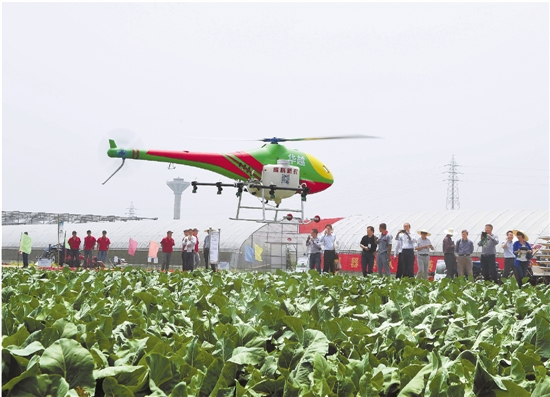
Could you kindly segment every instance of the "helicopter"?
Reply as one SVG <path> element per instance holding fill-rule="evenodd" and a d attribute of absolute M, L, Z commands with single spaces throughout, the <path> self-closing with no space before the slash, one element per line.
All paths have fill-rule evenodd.
<path fill-rule="evenodd" d="M 109 140 L 110 147 L 107 154 L 110 158 L 122 158 L 122 165 L 102 184 L 104 184 L 121 169 L 127 159 L 152 161 L 169 163 L 169 169 L 173 163 L 205 169 L 235 180 L 234 184 L 192 182 L 194 194 L 199 186 L 216 186 L 220 195 L 224 187 L 236 187 L 240 205 L 241 193 L 244 191 L 262 199 L 262 205 L 268 204 L 269 200 L 273 201 L 278 209 L 282 200 L 298 193 L 304 202 L 307 195 L 319 193 L 329 188 L 334 182 L 334 177 L 327 167 L 318 159 L 310 154 L 297 150 L 288 148 L 280 143 L 285 142 L 324 140 L 378 138 L 374 136 L 362 135 L 345 135 L 341 136 L 309 137 L 303 138 L 281 138 L 277 137 L 258 139 L 265 144 L 256 149 L 226 153 L 207 153 L 184 151 L 130 149 L 118 147 L 113 139 Z"/>

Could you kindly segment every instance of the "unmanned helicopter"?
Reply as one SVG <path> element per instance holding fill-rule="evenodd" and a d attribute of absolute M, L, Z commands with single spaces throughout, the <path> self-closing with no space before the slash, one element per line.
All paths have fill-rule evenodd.
<path fill-rule="evenodd" d="M 259 139 L 264 145 L 257 149 L 227 153 L 205 153 L 185 151 L 129 149 L 117 147 L 115 140 L 109 139 L 110 148 L 107 153 L 110 158 L 122 158 L 122 164 L 103 184 L 121 169 L 127 159 L 153 161 L 170 163 L 169 167 L 173 164 L 180 164 L 205 169 L 235 180 L 234 184 L 191 182 L 193 193 L 197 192 L 198 186 L 216 186 L 220 195 L 224 187 L 236 187 L 240 205 L 235 219 L 239 219 L 239 209 L 244 208 L 253 209 L 258 207 L 241 207 L 242 192 L 247 192 L 261 199 L 264 213 L 264 222 L 266 206 L 270 200 L 274 202 L 276 212 L 286 210 L 293 212 L 301 212 L 303 217 L 303 203 L 301 210 L 283 209 L 278 208 L 282 200 L 291 197 L 296 194 L 300 194 L 304 203 L 307 195 L 321 192 L 329 188 L 334 183 L 334 177 L 327 167 L 319 160 L 310 154 L 297 150 L 288 148 L 280 143 L 302 141 L 348 139 L 378 138 L 374 136 L 362 135 L 347 135 L 343 136 L 310 137 L 306 138 L 280 138 L 276 137 Z"/>

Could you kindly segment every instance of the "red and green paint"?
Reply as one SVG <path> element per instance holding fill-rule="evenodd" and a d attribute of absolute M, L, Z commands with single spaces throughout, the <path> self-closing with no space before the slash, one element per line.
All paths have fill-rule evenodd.
<path fill-rule="evenodd" d="M 260 148 L 247 151 L 239 151 L 231 153 L 204 153 L 184 151 L 149 150 L 128 149 L 118 148 L 114 140 L 110 140 L 110 148 L 107 155 L 112 158 L 143 160 L 180 164 L 208 170 L 222 175 L 231 179 L 245 181 L 253 179 L 261 179 L 261 175 L 264 165 L 277 164 L 277 160 L 288 160 L 292 166 L 300 167 L 300 182 L 310 187 L 310 194 L 321 192 L 331 186 L 334 180 L 329 170 L 316 158 L 306 153 L 297 150 L 289 149 L 282 145 L 275 143 L 265 144 Z"/>

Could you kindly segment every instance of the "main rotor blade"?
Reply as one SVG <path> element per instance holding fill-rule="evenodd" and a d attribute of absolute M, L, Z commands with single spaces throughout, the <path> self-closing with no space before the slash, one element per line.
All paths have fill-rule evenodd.
<path fill-rule="evenodd" d="M 322 140 L 326 140 L 349 139 L 376 139 L 381 137 L 365 135 L 357 134 L 355 135 L 328 136 L 322 137 L 313 137 L 291 138 L 277 138 L 279 137 L 267 138 L 262 139 L 259 141 L 265 142 L 269 142 L 273 143 L 280 142 L 305 141 Z"/>

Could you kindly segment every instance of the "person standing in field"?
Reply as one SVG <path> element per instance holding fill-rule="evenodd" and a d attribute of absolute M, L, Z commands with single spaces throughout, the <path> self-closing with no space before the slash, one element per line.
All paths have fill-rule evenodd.
<path fill-rule="evenodd" d="M 490 224 L 486 224 L 484 232 L 481 233 L 481 237 L 478 246 L 482 247 L 481 258 L 480 258 L 483 276 L 485 281 L 491 280 L 495 282 L 499 282 L 496 267 L 496 247 L 499 242 L 498 236 L 493 233 L 493 226 Z"/>
<path fill-rule="evenodd" d="M 84 239 L 84 265 L 83 263 L 84 268 L 91 268 L 93 265 L 93 250 L 95 249 L 96 239 L 95 237 L 91 235 L 91 230 L 87 230 L 87 235 Z"/>
<path fill-rule="evenodd" d="M 324 251 L 323 258 L 324 262 L 323 271 L 325 273 L 335 273 L 335 261 L 337 254 L 337 238 L 333 233 L 333 229 L 331 224 L 326 224 L 323 236 L 319 240 L 322 245 L 323 243 Z"/>
<path fill-rule="evenodd" d="M 203 242 L 203 254 L 205 262 L 205 267 L 207 271 L 209 267 L 209 260 L 210 240 L 210 231 L 208 230 L 204 230 L 207 234 L 204 239 Z M 214 266 L 212 266 L 212 270 L 215 271 Z"/>
<path fill-rule="evenodd" d="M 184 232 L 184 237 L 182 241 L 182 257 L 183 261 L 182 266 L 182 271 L 193 271 L 194 267 L 194 252 L 196 241 L 192 233 L 192 229 L 185 229 Z"/>
<path fill-rule="evenodd" d="M 455 244 L 455 251 L 458 256 L 457 261 L 458 272 L 458 276 L 467 276 L 465 277 L 473 276 L 473 267 L 471 255 L 474 250 L 474 246 L 472 241 L 468 239 L 468 230 L 462 230 L 461 235 L 461 239 L 457 240 Z"/>
<path fill-rule="evenodd" d="M 362 264 L 362 273 L 365 278 L 368 274 L 373 274 L 374 262 L 374 257 L 377 247 L 377 239 L 374 233 L 374 226 L 367 226 L 367 235 L 363 236 L 360 242 L 360 246 L 362 250 L 361 262 Z"/>
<path fill-rule="evenodd" d="M 195 228 L 192 230 L 192 234 L 195 239 L 194 256 L 194 268 L 198 268 L 200 265 L 199 243 L 198 233 L 198 230 L 199 229 Z"/>
<path fill-rule="evenodd" d="M 403 277 L 403 273 L 402 252 L 402 244 L 401 240 L 397 238 L 397 235 L 395 239 L 396 243 L 395 246 L 394 259 L 397 258 L 397 263 L 396 278 L 399 278 L 398 279 Z"/>
<path fill-rule="evenodd" d="M 513 233 L 517 237 L 518 241 L 514 242 L 513 247 L 513 251 L 516 256 L 514 267 L 514 272 L 519 288 L 521 288 L 523 283 L 523 278 L 528 275 L 527 270 L 531 258 L 533 253 L 532 248 L 528 242 L 528 237 L 526 233 L 520 230 L 514 230 Z"/>
<path fill-rule="evenodd" d="M 77 234 L 76 230 L 72 232 L 72 236 L 73 237 L 69 238 L 68 243 L 70 248 L 71 262 L 71 266 L 76 268 L 80 267 L 80 260 L 79 256 L 81 240 L 77 235 Z"/>
<path fill-rule="evenodd" d="M 410 229 L 411 227 L 409 223 L 404 223 L 403 230 L 399 231 L 396 238 L 400 243 L 401 253 L 401 261 L 402 269 L 400 273 L 398 268 L 398 272 L 400 277 L 414 277 L 414 250 L 416 242 L 416 238 L 411 234 Z"/>
<path fill-rule="evenodd" d="M 380 223 L 379 228 L 380 234 L 378 238 L 378 247 L 377 266 L 379 275 L 382 276 L 383 275 L 390 276 L 389 257 L 391 253 L 392 243 L 393 238 L 391 234 L 387 231 L 387 225 L 384 223 Z"/>
<path fill-rule="evenodd" d="M 106 235 L 107 235 L 107 233 L 104 229 L 102 232 L 102 237 L 101 237 L 97 239 L 98 251 L 97 260 L 103 264 L 105 264 L 105 263 L 107 259 L 107 253 L 109 249 L 109 247 L 111 243 L 109 239 Z"/>
<path fill-rule="evenodd" d="M 318 230 L 315 228 L 313 228 L 310 235 L 306 241 L 306 246 L 309 250 L 309 269 L 311 270 L 316 269 L 321 274 L 321 255 L 322 247 L 320 241 L 318 237 Z"/>
<path fill-rule="evenodd" d="M 457 271 L 457 264 L 455 254 L 455 244 L 452 239 L 455 233 L 453 228 L 450 228 L 444 231 L 446 235 L 443 241 L 443 246 L 444 260 L 446 267 L 447 277 L 453 279 L 456 277 Z"/>
<path fill-rule="evenodd" d="M 515 265 L 515 260 L 516 258 L 513 251 L 513 243 L 514 235 L 512 229 L 506 232 L 507 237 L 506 241 L 502 245 L 503 252 L 504 256 L 504 268 L 503 277 L 508 278 L 513 273 L 513 269 Z"/>
<path fill-rule="evenodd" d="M 428 231 L 423 229 L 417 232 L 421 237 L 417 241 L 417 245 L 415 249 L 417 252 L 417 257 L 418 269 L 417 278 L 428 279 L 428 274 L 430 258 L 429 252 L 430 248 L 432 251 L 434 248 L 431 242 L 427 237 L 431 235 Z"/>
<path fill-rule="evenodd" d="M 163 257 L 161 267 L 161 271 L 165 271 L 168 272 L 170 264 L 171 254 L 172 254 L 175 243 L 172 237 L 172 231 L 168 231 L 166 236 L 161 241 L 162 253 Z"/>
<path fill-rule="evenodd" d="M 25 231 L 21 239 L 20 246 L 20 253 L 22 254 L 23 264 L 23 268 L 28 268 L 29 262 L 28 258 L 31 251 L 31 247 L 32 241 L 29 236 L 28 238 L 28 232 Z"/>

